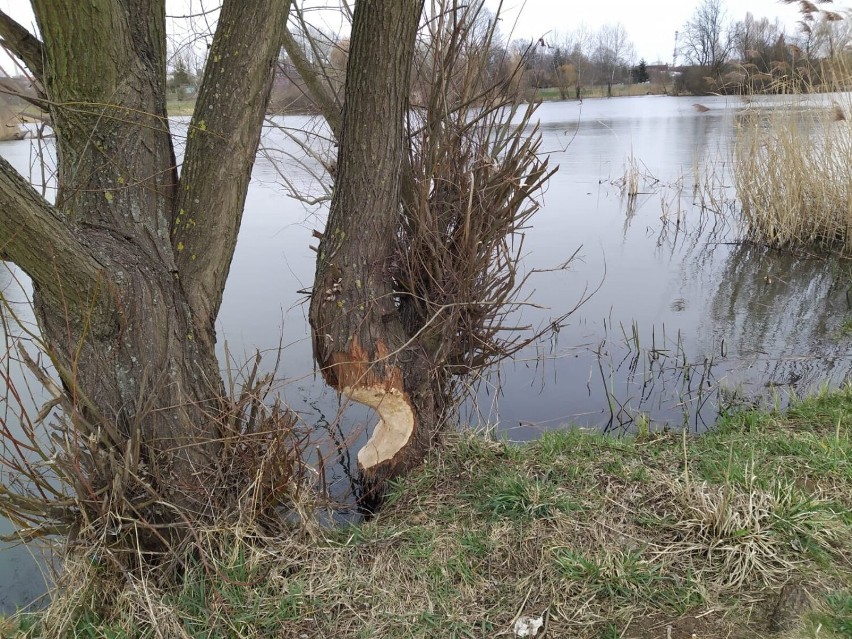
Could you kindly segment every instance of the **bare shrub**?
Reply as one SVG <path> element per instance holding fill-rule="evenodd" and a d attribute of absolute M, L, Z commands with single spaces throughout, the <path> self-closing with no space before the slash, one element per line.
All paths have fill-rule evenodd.
<path fill-rule="evenodd" d="M 6 409 L 0 419 L 0 513 L 18 527 L 11 540 L 28 540 L 59 535 L 66 536 L 69 563 L 73 564 L 83 557 L 100 567 L 99 580 L 136 570 L 157 570 L 150 575 L 157 584 L 171 583 L 185 561 L 188 543 L 198 556 L 203 550 L 194 530 L 203 525 L 241 526 L 259 530 L 280 528 L 289 506 L 302 499 L 309 480 L 303 462 L 306 435 L 299 430 L 294 415 L 273 396 L 272 375 L 259 376 L 260 356 L 246 366 L 242 375 L 231 375 L 230 395 L 222 398 L 224 413 L 207 415 L 218 424 L 220 454 L 212 474 L 205 479 L 204 509 L 189 512 L 175 497 L 185 488 L 168 479 L 168 469 L 141 454 L 141 428 L 131 429 L 137 435 L 122 440 L 116 427 L 102 415 L 96 415 L 84 397 L 78 395 L 71 399 L 53 380 L 50 372 L 40 365 L 21 342 L 10 341 L 0 360 L 0 379 L 7 390 L 5 398 Z M 12 374 L 13 365 L 20 365 L 29 377 L 43 388 L 49 401 L 36 413 L 32 404 L 32 393 L 21 387 L 21 375 Z M 156 379 L 144 385 L 153 398 L 156 393 Z M 155 486 L 169 486 L 169 495 Z"/>
<path fill-rule="evenodd" d="M 407 187 L 404 191 L 396 276 L 399 301 L 409 331 L 431 347 L 433 360 L 452 374 L 469 375 L 514 353 L 529 340 L 509 331 L 507 319 L 524 304 L 519 295 L 524 281 L 517 269 L 523 243 L 523 231 L 540 204 L 534 199 L 554 171 L 538 153 L 542 138 L 534 118 L 537 105 L 523 102 L 517 83 L 522 61 L 513 68 L 494 53 L 496 18 L 486 13 L 482 2 L 462 4 L 448 0 L 439 3 L 435 18 L 426 25 L 415 77 L 421 80 L 414 93 L 423 95 L 410 116 L 410 148 Z"/>

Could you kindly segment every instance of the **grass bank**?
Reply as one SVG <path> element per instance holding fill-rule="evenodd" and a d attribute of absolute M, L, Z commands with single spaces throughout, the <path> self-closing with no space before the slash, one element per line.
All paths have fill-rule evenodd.
<path fill-rule="evenodd" d="M 167 107 L 166 109 L 168 116 L 172 117 L 181 116 L 192 116 L 194 111 L 196 99 L 186 100 L 169 99 L 167 102 Z"/>
<path fill-rule="evenodd" d="M 664 95 L 667 90 L 660 84 L 619 84 L 612 87 L 612 96 L 608 96 L 606 86 L 602 85 L 587 86 L 583 88 L 582 95 L 583 99 L 592 99 L 612 97 L 632 97 L 650 95 Z M 560 89 L 556 87 L 548 87 L 535 90 L 536 99 L 544 101 L 574 101 L 575 92 L 573 86 L 567 91 L 567 98 L 563 98 Z"/>
<path fill-rule="evenodd" d="M 307 524 L 285 538 L 265 538 L 259 529 L 198 531 L 198 540 L 210 549 L 203 562 L 189 555 L 183 587 L 171 592 L 156 592 L 137 574 L 112 584 L 99 583 L 96 559 L 72 561 L 65 592 L 58 593 L 47 615 L 6 621 L 6 636 L 58 637 L 57 630 L 79 637 L 512 637 L 522 616 L 542 624 L 536 636 L 615 638 L 804 637 L 826 639 L 852 636 L 852 387 L 796 403 L 785 415 L 753 411 L 727 417 L 713 433 L 698 437 L 657 432 L 619 440 L 579 431 L 553 432 L 528 445 L 514 445 L 470 435 L 456 436 L 417 473 L 395 486 L 386 509 L 372 521 L 334 529 Z M 117 596 L 104 597 L 106 590 L 118 588 Z"/>

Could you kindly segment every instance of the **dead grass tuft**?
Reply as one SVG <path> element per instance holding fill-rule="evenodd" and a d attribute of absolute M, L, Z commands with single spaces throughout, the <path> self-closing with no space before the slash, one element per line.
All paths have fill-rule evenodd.
<path fill-rule="evenodd" d="M 204 509 L 190 510 L 168 498 L 169 482 L 158 468 L 141 454 L 140 429 L 120 446 L 116 444 L 116 425 L 102 419 L 96 425 L 82 415 L 83 398 L 73 403 L 22 345 L 9 339 L 6 353 L 0 353 L 0 380 L 7 388 L 6 409 L 0 417 L 0 513 L 18 527 L 10 540 L 27 541 L 38 538 L 61 539 L 65 565 L 56 578 L 56 592 L 51 605 L 40 618 L 38 637 L 77 636 L 82 626 L 115 623 L 130 627 L 144 617 L 157 619 L 157 636 L 173 637 L 169 623 L 180 628 L 184 618 L 157 613 L 169 607 L 163 595 L 197 568 L 209 579 L 219 575 L 216 565 L 224 550 L 222 539 L 237 540 L 235 547 L 251 543 L 266 548 L 285 526 L 285 517 L 300 517 L 321 501 L 305 462 L 306 438 L 291 411 L 274 398 L 273 375 L 260 375 L 260 356 L 241 369 L 229 371 L 229 394 L 220 398 L 222 410 L 208 416 L 217 423 L 219 456 L 207 484 L 209 495 Z M 27 385 L 38 382 L 53 399 L 34 417 L 34 394 Z"/>
<path fill-rule="evenodd" d="M 774 482 L 768 491 L 756 485 L 755 477 L 751 474 L 745 486 L 737 488 L 732 485 L 711 485 L 706 482 L 694 483 L 683 479 L 673 482 L 666 478 L 660 482 L 661 495 L 665 495 L 666 511 L 659 521 L 661 534 L 666 546 L 657 552 L 674 555 L 696 567 L 696 579 L 716 589 L 729 589 L 757 583 L 769 585 L 786 581 L 802 560 L 786 551 L 791 536 L 778 529 L 787 524 L 816 534 L 810 537 L 823 549 L 831 549 L 835 533 L 831 521 L 817 508 L 798 509 L 793 523 L 787 520 L 787 510 L 794 504 L 798 507 L 793 485 L 783 480 Z"/>

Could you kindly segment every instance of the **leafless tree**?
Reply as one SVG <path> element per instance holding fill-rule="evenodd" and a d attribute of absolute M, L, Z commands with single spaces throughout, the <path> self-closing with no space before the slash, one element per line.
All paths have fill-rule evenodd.
<path fill-rule="evenodd" d="M 581 23 L 578 27 L 568 34 L 565 38 L 566 49 L 569 51 L 569 59 L 574 68 L 576 77 L 574 85 L 576 99 L 580 100 L 582 96 L 582 88 L 590 69 L 591 57 L 594 47 L 594 35 L 590 29 L 585 24 Z"/>
<path fill-rule="evenodd" d="M 765 18 L 755 18 L 752 13 L 747 13 L 744 19 L 736 23 L 732 30 L 731 55 L 742 63 L 751 63 L 756 65 L 763 71 L 768 70 L 767 64 L 771 62 L 774 50 L 779 40 L 783 35 L 783 29 L 779 21 L 772 22 Z"/>
<path fill-rule="evenodd" d="M 731 32 L 722 0 L 702 0 L 701 4 L 697 7 L 693 15 L 683 28 L 683 40 L 682 51 L 687 61 L 691 64 L 706 68 L 709 75 L 715 78 L 719 78 L 724 64 L 728 61 L 732 47 Z"/>
<path fill-rule="evenodd" d="M 541 139 L 531 118 L 536 106 L 524 102 L 516 90 L 522 63 L 508 74 L 491 74 L 495 18 L 482 19 L 482 1 L 432 0 L 414 59 L 417 102 L 395 82 L 390 93 L 386 76 L 402 79 L 402 46 L 411 31 L 400 32 L 393 42 L 373 43 L 367 50 L 356 48 L 357 35 L 369 26 L 359 24 L 357 8 L 346 88 L 338 166 L 330 215 L 320 241 L 317 273 L 310 308 L 314 356 L 326 382 L 349 399 L 375 408 L 380 419 L 357 458 L 369 497 L 380 497 L 385 480 L 403 473 L 421 460 L 447 426 L 460 391 L 484 368 L 512 354 L 529 339 L 505 332 L 507 315 L 518 309 L 520 230 L 538 206 L 533 196 L 552 172 L 537 153 Z M 374 18 L 383 24 L 410 25 L 396 0 Z M 378 75 L 351 76 L 351 65 L 367 56 Z M 380 184 L 375 181 L 376 172 L 387 176 Z M 368 126 L 380 120 L 382 129 Z"/>
<path fill-rule="evenodd" d="M 595 47 L 593 58 L 602 82 L 607 86 L 607 96 L 612 98 L 612 86 L 616 82 L 617 74 L 621 71 L 625 71 L 629 66 L 633 50 L 625 28 L 620 22 L 613 25 L 603 25 L 595 36 Z"/>

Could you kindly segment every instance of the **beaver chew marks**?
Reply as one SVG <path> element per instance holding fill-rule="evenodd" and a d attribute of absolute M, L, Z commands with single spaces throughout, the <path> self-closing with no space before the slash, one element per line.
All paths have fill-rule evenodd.
<path fill-rule="evenodd" d="M 393 458 L 408 442 L 414 430 L 414 414 L 411 405 L 400 390 L 383 386 L 373 386 L 369 387 L 347 387 L 343 389 L 344 394 L 353 400 L 371 407 L 376 410 L 380 418 L 369 440 L 358 453 L 359 464 L 364 469 L 372 468 Z"/>

